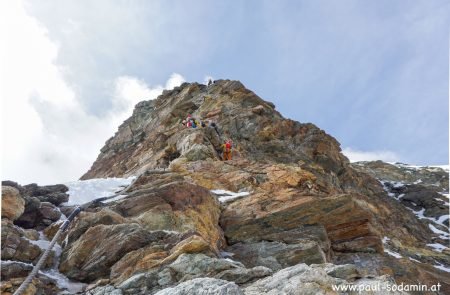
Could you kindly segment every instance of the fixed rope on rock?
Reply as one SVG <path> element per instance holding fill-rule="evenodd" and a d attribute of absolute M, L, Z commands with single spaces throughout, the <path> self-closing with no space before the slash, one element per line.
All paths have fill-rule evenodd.
<path fill-rule="evenodd" d="M 45 251 L 33 269 L 17 290 L 15 291 L 13 295 L 21 295 L 26 289 L 38 272 L 42 265 L 46 260 L 51 250 L 55 244 L 59 237 L 68 227 L 71 221 L 78 215 L 81 210 L 81 207 L 76 207 L 69 216 L 63 223 L 53 238 L 49 246 Z"/>
<path fill-rule="evenodd" d="M 69 216 L 62 224 L 57 232 L 51 241 L 48 248 L 44 252 L 40 258 L 37 263 L 27 277 L 22 283 L 18 289 L 12 295 L 22 295 L 25 291 L 44 263 L 47 259 L 50 252 L 59 238 L 62 233 L 69 227 L 69 225 L 73 220 L 81 211 L 86 209 L 93 205 L 97 204 L 106 200 L 114 198 L 122 194 L 127 192 L 134 184 L 140 176 L 146 173 L 156 172 L 159 173 L 165 173 L 165 171 L 156 170 L 152 171 L 146 171 L 137 176 L 128 186 L 119 192 L 107 197 L 103 197 L 95 199 L 82 205 L 75 208 Z"/>

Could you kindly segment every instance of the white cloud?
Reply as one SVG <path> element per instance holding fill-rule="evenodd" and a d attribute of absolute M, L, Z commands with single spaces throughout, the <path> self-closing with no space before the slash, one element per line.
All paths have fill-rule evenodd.
<path fill-rule="evenodd" d="M 170 77 L 168 81 L 166 83 L 165 89 L 173 89 L 173 88 L 178 86 L 185 82 L 185 81 L 184 77 L 179 74 L 175 73 L 173 73 Z"/>
<path fill-rule="evenodd" d="M 150 100 L 154 99 L 161 94 L 164 89 L 172 89 L 182 84 L 185 80 L 183 76 L 174 72 L 166 82 L 165 86 L 157 85 L 153 87 L 149 87 L 143 80 L 130 76 L 124 76 L 118 77 L 115 81 L 115 89 L 113 97 L 113 108 L 110 114 L 111 118 L 117 123 L 113 126 L 118 126 L 123 121 L 130 116 L 135 105 L 139 102 L 145 100 Z"/>
<path fill-rule="evenodd" d="M 399 158 L 397 154 L 391 151 L 363 151 L 355 150 L 351 148 L 347 147 L 348 148 L 344 148 L 342 152 L 345 156 L 349 158 L 350 162 L 366 161 L 370 161 L 381 160 L 385 162 L 398 162 Z"/>
<path fill-rule="evenodd" d="M 160 85 L 151 88 L 143 81 L 135 77 L 122 76 L 115 79 L 111 97 L 112 107 L 101 117 L 93 116 L 86 111 L 71 87 L 64 79 L 60 68 L 54 63 L 58 54 L 58 46 L 49 39 L 47 31 L 33 18 L 28 16 L 20 2 L 11 2 L 0 9 L 2 18 L 0 41 L 6 46 L 1 53 L 1 65 L 2 75 L 0 81 L 2 108 L 2 163 L 2 179 L 10 179 L 25 184 L 32 182 L 43 184 L 50 184 L 72 180 L 77 178 L 88 169 L 97 156 L 102 145 L 116 131 L 119 124 L 130 115 L 136 102 L 146 99 L 154 99 L 166 88 L 172 88 L 183 82 L 184 78 L 178 74 L 172 74 L 164 87 Z"/>

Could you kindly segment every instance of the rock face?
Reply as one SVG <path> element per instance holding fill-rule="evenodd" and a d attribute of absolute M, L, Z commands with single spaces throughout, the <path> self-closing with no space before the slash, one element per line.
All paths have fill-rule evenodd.
<path fill-rule="evenodd" d="M 75 278 L 81 281 L 85 281 L 95 279 L 109 274 L 110 267 L 127 252 L 135 250 L 147 244 L 152 238 L 151 234 L 144 230 L 136 224 L 120 224 L 116 225 L 98 225 L 87 230 L 83 236 L 71 245 L 70 249 L 64 252 L 62 259 L 63 263 L 60 266 L 60 271 L 66 273 L 68 277 Z M 98 243 L 99 240 L 103 242 Z"/>
<path fill-rule="evenodd" d="M 33 244 L 26 238 L 22 229 L 14 225 L 6 220 L 2 220 L 2 259 L 7 260 L 14 260 L 28 263 L 33 262 L 37 262 L 38 256 L 42 253 L 39 247 Z"/>
<path fill-rule="evenodd" d="M 121 125 L 115 136 L 111 138 L 101 150 L 101 154 L 91 168 L 81 179 L 87 179 L 96 177 L 132 175 L 156 167 L 168 167 L 169 163 L 177 158 L 182 157 L 192 160 L 219 159 L 220 145 L 225 138 L 232 138 L 235 144 L 235 152 L 236 157 L 263 162 L 269 160 L 281 163 L 296 163 L 300 161 L 308 163 L 316 163 L 336 175 L 352 174 L 347 169 L 348 161 L 340 152 L 339 142 L 312 124 L 302 124 L 284 118 L 274 109 L 273 105 L 263 100 L 246 88 L 239 81 L 219 80 L 210 87 L 195 83 L 182 85 L 164 93 L 155 100 L 142 102 L 137 105 L 132 116 Z M 193 117 L 216 122 L 218 126 L 218 132 L 211 128 L 186 129 L 180 124 L 187 115 L 191 113 Z M 341 185 L 352 185 L 342 176 Z"/>
<path fill-rule="evenodd" d="M 177 184 L 167 185 L 167 195 L 155 189 L 148 194 L 163 194 L 157 206 L 147 200 L 147 195 L 138 198 L 133 195 L 156 186 L 166 187 L 162 178 L 142 177 L 139 186 L 122 203 L 109 207 L 124 217 L 138 222 L 148 230 L 198 231 L 213 253 L 223 248 L 247 267 L 264 266 L 277 270 L 302 263 L 308 264 L 357 259 L 361 257 L 389 256 L 386 251 L 397 250 L 403 253 L 428 253 L 436 263 L 446 263 L 426 245 L 435 242 L 431 228 L 410 210 L 386 193 L 386 185 L 377 179 L 376 169 L 368 170 L 352 164 L 342 155 L 339 144 L 335 139 L 310 123 L 303 124 L 284 118 L 275 110 L 274 105 L 260 98 L 237 81 L 219 80 L 209 86 L 193 83 L 186 83 L 170 91 L 166 91 L 155 100 L 142 102 L 137 105 L 132 116 L 121 125 L 115 136 L 108 140 L 94 164 L 82 179 L 117 176 L 122 177 L 139 174 L 151 169 L 162 168 L 170 171 L 167 177 L 176 180 Z M 180 186 L 180 182 L 193 184 L 211 190 L 220 189 L 235 192 L 248 192 L 240 197 L 228 199 L 221 207 L 220 220 L 226 242 L 220 234 L 207 235 L 221 230 L 211 225 L 206 228 L 177 219 L 178 215 L 172 213 L 181 198 L 175 197 L 178 186 L 183 191 L 189 191 L 189 185 Z M 171 255 L 159 247 L 149 246 L 131 253 L 125 257 L 137 262 L 136 257 L 146 257 L 143 266 L 124 273 L 136 273 L 141 269 L 154 267 Z M 428 208 L 425 216 L 439 216 L 446 207 L 422 198 L 421 193 L 410 188 L 403 201 L 411 205 L 419 203 Z M 216 122 L 217 128 L 185 128 L 181 123 L 188 113 L 200 120 Z M 233 161 L 221 162 L 221 144 L 227 137 L 233 140 Z M 448 175 L 421 174 L 426 183 L 438 182 L 442 188 L 448 181 Z M 391 178 L 400 177 L 411 184 L 419 179 L 401 170 L 387 173 Z M 391 274 L 399 277 L 398 265 L 392 264 Z M 126 263 L 122 262 L 115 267 L 123 271 Z M 209 210 L 205 208 L 196 216 L 202 216 Z M 195 200 L 190 199 L 194 208 L 199 208 Z M 386 237 L 392 237 L 391 242 L 383 243 Z M 384 273 L 380 264 L 376 271 Z M 210 203 L 208 208 L 220 208 Z M 181 223 L 188 227 L 180 228 Z"/>
<path fill-rule="evenodd" d="M 238 243 L 226 248 L 232 253 L 236 254 L 232 257 L 240 261 L 241 261 L 248 267 L 264 266 L 275 270 L 279 270 L 283 268 L 303 262 L 310 264 L 315 263 L 323 263 L 327 261 L 325 254 L 316 242 L 312 241 L 304 241 L 293 244 L 287 244 L 280 242 L 274 242 L 263 241 L 256 243 Z"/>
<path fill-rule="evenodd" d="M 347 281 L 360 274 L 351 266 L 315 265 L 311 267 L 304 264 L 300 264 L 295 266 L 283 269 L 271 276 L 260 280 L 244 288 L 240 288 L 236 284 L 226 281 L 211 278 L 195 279 L 182 283 L 175 287 L 165 289 L 157 293 L 158 295 L 173 294 L 233 294 L 233 295 L 286 294 L 298 295 L 305 294 L 340 294 L 333 290 L 332 286 L 353 285 L 360 287 L 363 290 L 370 290 L 370 286 L 374 286 L 378 285 L 382 288 L 393 283 L 388 277 L 383 277 L 359 279 L 351 282 Z M 368 291 L 363 294 L 409 294 L 404 292 L 389 292 L 384 290 L 377 292 Z"/>
<path fill-rule="evenodd" d="M 67 235 L 68 247 L 64 248 L 61 259 L 60 271 L 66 274 L 70 278 L 86 282 L 91 282 L 97 279 L 108 278 L 118 284 L 136 273 L 173 262 L 180 255 L 184 253 L 208 253 L 216 256 L 225 243 L 222 231 L 219 226 L 220 209 L 219 204 L 213 195 L 205 188 L 188 182 L 177 173 L 162 172 L 156 173 L 145 173 L 138 178 L 130 189 L 126 198 L 108 204 L 108 207 L 99 207 L 87 212 L 82 212 L 79 217 L 71 226 Z"/>
<path fill-rule="evenodd" d="M 165 289 L 155 294 L 162 295 L 170 295 L 175 294 L 179 295 L 183 294 L 188 295 L 202 294 L 209 295 L 218 294 L 222 295 L 229 294 L 234 294 L 239 295 L 243 294 L 239 287 L 234 283 L 219 279 L 203 278 L 195 279 L 188 282 L 184 283 L 172 288 Z"/>
<path fill-rule="evenodd" d="M 391 182 L 415 184 L 420 184 L 429 187 L 439 188 L 443 191 L 448 191 L 449 185 L 449 180 L 448 171 L 445 171 L 442 167 L 424 166 L 425 167 L 415 166 L 399 163 L 392 164 L 379 161 L 373 161 L 371 162 L 361 162 L 353 163 L 352 167 L 357 170 L 369 174 L 382 181 Z"/>
<path fill-rule="evenodd" d="M 209 86 L 193 83 L 186 83 L 162 94 L 156 100 L 139 102 L 131 116 L 106 143 L 97 159 L 82 179 L 137 176 L 131 185 L 115 199 L 93 203 L 78 216 L 59 240 L 63 248 L 58 269 L 73 280 L 90 283 L 83 294 L 338 294 L 332 286 L 352 284 L 363 287 L 396 283 L 421 284 L 441 283 L 443 292 L 450 292 L 450 282 L 447 271 L 450 267 L 450 251 L 446 246 L 448 242 L 448 189 L 448 175 L 437 169 L 413 169 L 404 165 L 392 165 L 380 162 L 351 164 L 341 152 L 338 141 L 312 124 L 296 122 L 282 117 L 273 104 L 262 99 L 237 81 L 219 80 Z M 73 209 L 64 205 L 68 198 L 66 186 L 19 185 L 13 182 L 3 182 L 18 191 L 25 201 L 23 212 L 14 222 L 5 219 L 5 236 L 2 230 L 2 254 L 17 261 L 4 271 L 10 276 L 22 276 L 28 269 L 16 263 L 20 260 L 34 262 L 33 242 L 25 243 L 37 230 L 51 239 L 61 223 L 61 219 Z M 217 125 L 188 129 L 180 123 L 189 114 L 205 123 L 213 122 Z M 221 146 L 227 138 L 233 141 L 232 160 L 222 161 Z M 22 242 L 25 250 L 18 251 Z"/>
<path fill-rule="evenodd" d="M 59 206 L 60 204 L 69 200 L 69 195 L 65 193 L 68 191 L 68 187 L 62 184 L 54 185 L 43 186 L 39 186 L 36 184 L 30 184 L 25 186 L 24 185 L 25 194 L 31 197 L 36 197 L 42 202 L 49 202 L 55 205 L 55 206 Z"/>
<path fill-rule="evenodd" d="M 278 271 L 272 276 L 258 281 L 244 289 L 244 294 L 248 295 L 265 294 L 337 294 L 332 288 L 332 286 L 350 285 L 375 285 L 377 284 L 387 286 L 385 285 L 394 283 L 387 277 L 380 277 L 354 281 L 350 284 L 347 280 L 354 279 L 354 276 L 358 276 L 358 271 L 351 266 L 318 265 L 308 266 L 304 264 L 301 264 Z M 371 293 L 370 291 L 363 294 L 406 294 L 408 293 L 394 292 L 390 293 L 386 291 L 375 292 Z"/>
<path fill-rule="evenodd" d="M 2 185 L 9 185 L 18 191 L 22 200 L 24 201 L 23 208 L 19 216 L 13 219 L 15 224 L 26 229 L 34 229 L 41 230 L 45 228 L 49 225 L 60 219 L 61 215 L 60 209 L 57 207 L 68 200 L 70 196 L 66 193 L 68 189 L 65 185 L 59 184 L 60 185 L 40 186 L 36 184 L 31 184 L 23 186 L 11 181 L 2 181 Z M 17 208 L 21 208 L 19 205 Z"/>
<path fill-rule="evenodd" d="M 14 221 L 23 214 L 25 207 L 25 200 L 21 197 L 19 192 L 16 188 L 8 186 L 2 186 L 2 207 L 1 216 L 9 219 Z"/>
<path fill-rule="evenodd" d="M 67 187 L 63 185 L 46 186 L 42 187 L 35 184 L 24 186 L 12 181 L 2 181 L 2 213 L 1 236 L 1 277 L 2 281 L 1 288 L 2 294 L 12 294 L 26 278 L 50 243 L 45 237 L 43 229 L 50 231 L 49 228 L 59 228 L 59 221 L 62 215 L 57 205 L 68 200 Z M 53 269 L 58 262 L 61 248 L 58 244 L 51 251 L 49 256 L 42 266 L 40 271 L 33 280 L 24 294 L 56 294 L 63 290 L 59 283 L 65 278 Z"/>
<path fill-rule="evenodd" d="M 227 259 L 214 258 L 203 254 L 185 254 L 179 256 L 176 260 L 169 264 L 161 267 L 148 270 L 132 276 L 120 284 L 117 284 L 117 289 L 126 294 L 152 294 L 158 291 L 175 285 L 178 283 L 194 279 L 207 277 L 224 280 L 231 281 L 239 285 L 252 282 L 258 279 L 272 274 L 271 270 L 262 266 L 251 268 L 245 268 L 241 263 Z"/>

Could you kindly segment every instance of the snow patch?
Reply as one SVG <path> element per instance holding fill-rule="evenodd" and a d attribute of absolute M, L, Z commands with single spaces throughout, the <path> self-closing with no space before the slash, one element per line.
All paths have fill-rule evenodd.
<path fill-rule="evenodd" d="M 447 247 L 443 245 L 438 243 L 433 243 L 435 244 L 427 244 L 427 246 L 434 248 L 434 250 L 438 252 L 442 252 L 443 250 L 447 248 Z"/>
<path fill-rule="evenodd" d="M 39 233 L 39 240 L 35 240 L 27 239 L 30 243 L 36 245 L 42 250 L 46 250 L 49 248 L 51 241 L 48 240 L 45 236 L 41 230 Z M 55 245 L 56 247 L 56 244 Z"/>
<path fill-rule="evenodd" d="M 51 270 L 47 270 L 39 271 L 39 274 L 41 274 L 50 278 L 56 281 L 57 286 L 61 289 L 67 290 L 70 294 L 74 294 L 83 291 L 87 284 L 73 281 L 68 278 L 57 270 L 55 269 L 49 269 Z"/>
<path fill-rule="evenodd" d="M 384 249 L 384 252 L 387 253 L 392 256 L 399 259 L 399 258 L 403 258 L 402 257 L 400 254 L 390 250 L 386 249 Z"/>
<path fill-rule="evenodd" d="M 446 272 L 449 272 L 450 274 L 450 269 L 449 267 L 445 267 L 445 266 L 441 264 L 436 264 L 438 265 L 434 265 L 432 266 L 438 269 L 442 270 Z"/>
<path fill-rule="evenodd" d="M 424 166 L 407 164 L 396 162 L 386 162 L 400 168 L 404 168 L 412 170 L 416 170 L 425 169 L 433 171 L 434 170 L 441 169 L 448 172 L 450 167 L 450 165 L 430 165 Z"/>
<path fill-rule="evenodd" d="M 445 197 L 446 200 L 444 200 L 436 198 L 435 199 L 440 201 L 445 202 L 443 203 L 447 206 L 450 206 L 450 194 L 447 192 L 443 193 L 442 191 L 440 194 Z"/>
<path fill-rule="evenodd" d="M 18 264 L 34 267 L 34 265 L 30 263 L 21 262 L 21 261 L 5 260 L 1 260 L 1 264 L 3 265 Z"/>
<path fill-rule="evenodd" d="M 69 293 L 74 294 L 82 291 L 88 285 L 83 283 L 73 281 L 68 278 L 63 274 L 59 272 L 58 268 L 60 256 L 61 256 L 62 250 L 61 246 L 56 242 L 51 250 L 55 252 L 55 259 L 54 264 L 52 268 L 47 270 L 40 270 L 39 274 L 43 275 L 51 279 L 55 280 L 56 284 L 61 289 L 67 290 Z M 51 243 L 44 234 L 43 231 L 39 231 L 39 240 L 36 241 L 28 239 L 29 242 L 40 247 L 43 252 L 48 249 Z M 69 237 L 66 235 L 66 239 Z M 34 267 L 31 263 L 30 265 Z"/>
<path fill-rule="evenodd" d="M 65 184 L 69 189 L 68 193 L 70 197 L 68 202 L 63 205 L 77 205 L 86 203 L 98 198 L 110 196 L 119 191 L 130 184 L 135 178 L 134 176 L 127 178 L 110 178 L 102 179 L 104 178 L 75 181 L 66 183 Z"/>
<path fill-rule="evenodd" d="M 384 251 L 386 253 L 390 255 L 395 257 L 396 258 L 402 258 L 402 256 L 400 254 L 385 248 Z M 389 238 L 385 236 L 382 240 L 383 244 L 386 244 L 389 240 L 390 242 L 390 238 Z"/>
<path fill-rule="evenodd" d="M 434 225 L 430 224 L 429 223 L 429 227 L 434 233 L 439 234 L 441 239 L 449 239 L 449 233 L 447 232 L 445 232 L 436 228 Z"/>
<path fill-rule="evenodd" d="M 251 194 L 248 192 L 239 192 L 237 193 L 225 190 L 219 189 L 215 189 L 217 190 L 211 190 L 211 192 L 219 197 L 219 201 L 222 202 L 226 202 L 235 199 L 248 196 Z"/>
<path fill-rule="evenodd" d="M 168 234 L 174 234 L 175 235 L 180 234 L 180 232 L 171 230 L 159 230 L 161 231 Z"/>

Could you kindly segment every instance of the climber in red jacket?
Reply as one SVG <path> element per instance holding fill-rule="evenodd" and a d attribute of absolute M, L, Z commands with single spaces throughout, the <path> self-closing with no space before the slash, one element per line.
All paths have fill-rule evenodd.
<path fill-rule="evenodd" d="M 232 160 L 232 141 L 229 139 L 225 141 L 226 142 L 222 145 L 223 153 L 223 161 Z"/>

